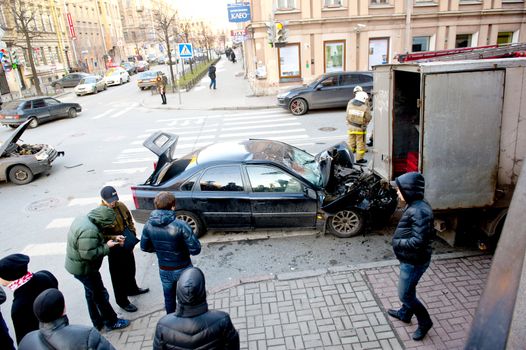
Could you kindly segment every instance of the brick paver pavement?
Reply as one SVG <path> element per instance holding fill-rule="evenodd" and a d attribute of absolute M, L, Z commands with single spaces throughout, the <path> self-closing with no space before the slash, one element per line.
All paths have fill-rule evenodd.
<path fill-rule="evenodd" d="M 343 267 L 279 275 L 274 279 L 263 280 L 229 287 L 216 291 L 209 291 L 208 300 L 210 308 L 223 310 L 229 313 L 240 335 L 242 349 L 458 349 L 462 348 L 488 273 L 492 257 L 485 255 L 460 258 L 434 260 L 418 286 L 418 294 L 429 309 L 434 325 L 428 336 L 421 342 L 411 341 L 411 335 L 416 328 L 416 319 L 409 325 L 389 318 L 386 309 L 399 306 L 396 287 L 398 278 L 398 261 L 391 261 L 352 267 Z M 156 322 L 165 314 L 162 309 L 135 320 L 128 329 L 104 334 L 117 349 L 151 349 Z"/>

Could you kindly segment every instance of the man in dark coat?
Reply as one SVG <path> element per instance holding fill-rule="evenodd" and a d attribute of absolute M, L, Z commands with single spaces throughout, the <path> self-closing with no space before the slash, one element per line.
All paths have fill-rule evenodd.
<path fill-rule="evenodd" d="M 153 350 L 168 349 L 225 349 L 240 349 L 239 335 L 231 321 L 229 314 L 218 310 L 209 310 L 206 298 L 205 277 L 200 269 L 192 267 L 182 273 L 177 286 L 177 308 L 175 313 L 169 314 L 159 320 L 156 327 Z"/>
<path fill-rule="evenodd" d="M 154 200 L 155 209 L 151 214 L 143 229 L 141 240 L 141 249 L 146 252 L 156 253 L 158 260 L 160 277 L 163 289 L 165 306 L 167 313 L 171 313 L 175 311 L 176 307 L 176 290 L 177 282 L 182 272 L 187 268 L 192 266 L 190 255 L 198 255 L 202 249 L 199 241 L 188 224 L 180 220 L 176 220 L 175 205 L 175 198 L 172 193 L 164 191 L 157 194 Z"/>
<path fill-rule="evenodd" d="M 208 75 L 211 80 L 209 87 L 211 90 L 213 85 L 213 89 L 216 89 L 216 68 L 214 64 L 215 63 L 212 63 L 209 68 L 208 71 Z"/>
<path fill-rule="evenodd" d="M 15 350 L 12 338 L 10 337 L 8 328 L 2 315 L 0 311 L 0 349 L 11 350 Z M 6 297 L 5 293 L 1 287 L 0 288 L 0 305 L 2 304 L 6 301 Z"/>
<path fill-rule="evenodd" d="M 72 223 L 68 233 L 66 252 L 65 269 L 83 284 L 90 318 L 94 327 L 100 330 L 105 326 L 110 330 L 122 329 L 130 325 L 128 320 L 118 318 L 109 301 L 109 295 L 103 283 L 99 270 L 102 264 L 104 256 L 109 254 L 110 249 L 118 245 L 124 240 L 124 236 L 117 236 L 115 240 L 109 240 L 105 243 L 101 231 L 115 222 L 116 214 L 111 208 L 100 206 L 90 211 L 87 215 L 77 217 Z"/>
<path fill-rule="evenodd" d="M 40 329 L 29 333 L 24 337 L 20 343 L 18 350 L 46 350 L 50 349 L 71 350 L 115 350 L 111 343 L 98 332 L 95 328 L 81 325 L 69 325 L 69 321 L 65 311 L 65 302 L 62 294 L 58 289 L 52 288 L 41 293 L 36 299 L 33 305 L 33 309 L 36 316 L 40 322 Z"/>
<path fill-rule="evenodd" d="M 410 323 L 412 316 L 417 315 L 418 327 L 412 338 L 417 341 L 422 340 L 431 328 L 433 323 L 426 308 L 416 297 L 416 287 L 421 277 L 429 266 L 432 252 L 431 244 L 435 236 L 433 224 L 434 219 L 432 209 L 428 202 L 424 200 L 424 193 L 425 183 L 423 175 L 417 172 L 409 172 L 395 179 L 399 194 L 407 205 L 396 229 L 392 240 L 392 244 L 395 255 L 400 262 L 400 273 L 398 289 L 399 296 L 402 306 L 399 310 L 389 309 L 387 314 L 406 323 Z"/>
<path fill-rule="evenodd" d="M 12 303 L 11 316 L 18 344 L 26 334 L 34 330 L 38 329 L 39 322 L 33 312 L 32 306 L 34 301 L 41 292 L 50 288 L 58 288 L 58 281 L 51 272 L 43 270 L 33 273 L 28 271 L 29 256 L 22 254 L 13 254 L 0 259 L 0 284 L 13 291 L 14 298 Z"/>
<path fill-rule="evenodd" d="M 147 288 L 139 288 L 137 284 L 135 276 L 136 272 L 136 267 L 133 250 L 129 250 L 124 247 L 118 245 L 110 249 L 108 257 L 110 275 L 114 292 L 116 303 L 123 309 L 128 312 L 134 312 L 138 310 L 136 306 L 129 301 L 128 296 L 133 296 L 146 293 L 150 290 Z M 103 229 L 103 234 L 106 240 L 111 240 L 122 235 L 127 227 L 136 237 L 136 231 L 131 213 L 124 203 L 120 202 L 117 192 L 113 186 L 106 186 L 101 189 L 102 205 L 112 209 L 116 213 L 116 218 L 113 225 Z"/>

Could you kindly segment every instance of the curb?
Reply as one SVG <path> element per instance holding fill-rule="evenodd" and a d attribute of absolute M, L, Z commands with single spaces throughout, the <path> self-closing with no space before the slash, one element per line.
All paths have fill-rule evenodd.
<path fill-rule="evenodd" d="M 59 98 L 67 95 L 72 93 L 72 91 L 66 91 L 68 92 L 63 92 L 56 95 L 51 96 L 54 98 Z"/>
<path fill-rule="evenodd" d="M 150 109 L 163 110 L 217 110 L 253 110 L 266 109 L 279 108 L 279 105 L 250 106 L 241 106 L 219 107 L 189 107 L 177 106 L 179 107 L 158 106 L 158 107 L 146 105 L 143 100 L 140 104 L 140 106 L 146 108 Z"/>

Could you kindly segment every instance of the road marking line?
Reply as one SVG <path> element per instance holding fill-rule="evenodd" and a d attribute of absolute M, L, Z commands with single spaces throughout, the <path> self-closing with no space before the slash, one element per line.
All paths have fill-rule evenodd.
<path fill-rule="evenodd" d="M 22 254 L 24 254 L 32 257 L 37 256 L 61 255 L 66 255 L 66 242 L 56 242 L 52 243 L 32 244 L 28 245 L 22 250 Z"/>
<path fill-rule="evenodd" d="M 71 217 L 72 218 L 62 218 L 54 219 L 47 225 L 45 229 L 62 228 L 69 227 L 73 221 L 75 219 Z"/>
<path fill-rule="evenodd" d="M 132 104 L 132 105 L 111 116 L 109 117 L 112 118 L 116 118 L 128 112 L 132 109 L 138 106 L 137 104 Z"/>
<path fill-rule="evenodd" d="M 146 171 L 147 169 L 147 167 L 143 167 L 139 168 L 132 168 L 118 169 L 114 169 L 104 170 L 105 173 L 116 174 L 129 174 L 142 173 Z"/>
<path fill-rule="evenodd" d="M 112 108 L 107 111 L 103 113 L 91 118 L 93 120 L 99 119 L 111 113 L 116 109 Z"/>
<path fill-rule="evenodd" d="M 194 120 L 203 118 L 208 119 L 224 118 L 226 117 L 249 116 L 254 115 L 259 116 L 273 114 L 285 115 L 291 117 L 290 113 L 283 112 L 283 109 L 278 109 L 274 110 L 263 110 L 255 112 L 235 113 L 226 113 L 210 115 L 205 115 L 193 117 L 181 117 L 176 120 Z M 175 120 L 172 118 L 170 119 L 159 119 L 155 122 L 171 122 Z"/>
<path fill-rule="evenodd" d="M 257 120 L 241 121 L 236 121 L 232 122 L 229 120 L 225 120 L 223 124 L 224 125 L 236 125 L 251 124 L 255 124 L 260 123 L 269 124 L 273 122 L 278 123 L 289 121 L 296 121 L 299 119 L 295 118 L 278 118 L 268 117 L 270 118 L 265 118 L 265 120 L 261 120 L 261 119 Z"/>
<path fill-rule="evenodd" d="M 84 197 L 82 198 L 75 198 L 70 200 L 68 204 L 68 207 L 75 206 L 82 206 L 87 205 L 100 204 L 102 198 L 98 197 Z M 133 200 L 131 195 L 120 195 L 119 193 L 119 200 L 122 201 L 129 201 Z"/>
<path fill-rule="evenodd" d="M 259 132 L 239 133 L 234 133 L 217 135 L 221 138 L 236 137 L 242 136 L 247 137 L 251 137 L 254 135 L 270 135 L 271 138 L 273 134 L 293 133 L 298 132 L 306 132 L 306 129 L 302 128 L 301 129 L 283 130 L 263 131 Z"/>
<path fill-rule="evenodd" d="M 131 148 L 122 150 L 121 153 L 127 154 L 130 153 L 141 153 L 146 150 L 150 151 L 147 148 L 143 147 L 141 148 Z"/>
<path fill-rule="evenodd" d="M 276 125 L 253 125 L 251 126 L 244 126 L 236 127 L 222 128 L 221 131 L 229 131 L 240 130 L 257 129 L 272 128 L 276 128 Z M 287 126 L 301 125 L 301 123 L 299 122 L 296 122 L 292 123 L 283 123 L 279 124 L 280 129 L 281 128 Z"/>
<path fill-rule="evenodd" d="M 150 162 L 155 161 L 158 159 L 153 156 L 149 158 L 139 158 L 121 159 L 111 162 L 114 164 L 124 164 L 135 163 Z"/>

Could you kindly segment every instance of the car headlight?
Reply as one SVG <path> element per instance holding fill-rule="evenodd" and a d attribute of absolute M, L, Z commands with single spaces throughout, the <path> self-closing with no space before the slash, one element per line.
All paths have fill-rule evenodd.
<path fill-rule="evenodd" d="M 35 156 L 35 157 L 38 161 L 42 161 L 47 159 L 49 155 L 45 152 L 41 152 L 43 153 L 37 153 Z"/>
<path fill-rule="evenodd" d="M 286 92 L 284 93 L 278 94 L 277 97 L 278 99 L 285 98 L 289 93 L 290 92 Z"/>

